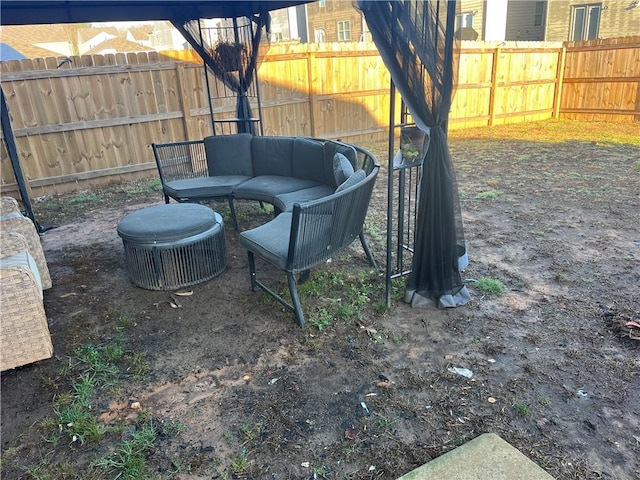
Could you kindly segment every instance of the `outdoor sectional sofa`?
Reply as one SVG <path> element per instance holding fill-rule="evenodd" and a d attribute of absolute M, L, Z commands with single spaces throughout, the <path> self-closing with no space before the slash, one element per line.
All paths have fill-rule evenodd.
<path fill-rule="evenodd" d="M 211 200 L 228 200 L 233 226 L 238 229 L 234 199 L 252 200 L 273 204 L 276 216 L 263 225 L 240 233 L 240 243 L 247 249 L 252 290 L 260 288 L 295 313 L 299 325 L 303 328 L 305 322 L 297 291 L 295 275 L 307 276 L 310 268 L 326 261 L 359 238 L 371 266 L 377 268 L 363 233 L 363 225 L 379 166 L 374 156 L 362 148 L 337 141 L 305 137 L 255 136 L 248 134 L 210 136 L 200 141 L 152 144 L 161 180 L 165 201 L 196 202 Z M 286 272 L 292 305 L 257 279 L 255 265 L 256 255 Z"/>

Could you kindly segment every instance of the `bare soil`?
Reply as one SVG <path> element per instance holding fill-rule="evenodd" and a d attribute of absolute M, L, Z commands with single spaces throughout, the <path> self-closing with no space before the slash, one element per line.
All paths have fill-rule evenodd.
<path fill-rule="evenodd" d="M 98 444 L 51 444 L 43 441 L 43 419 L 53 417 L 53 401 L 70 387 L 61 373 L 78 346 L 122 341 L 127 351 L 145 358 L 145 376 L 124 376 L 121 387 L 96 401 L 96 414 L 104 418 L 133 418 L 130 404 L 136 401 L 161 424 L 179 423 L 184 428 L 158 437 L 147 459 L 148 478 L 394 479 L 487 431 L 497 433 L 558 479 L 640 479 L 640 342 L 631 338 L 625 322 L 640 320 L 640 146 L 599 142 L 475 138 L 458 134 L 450 139 L 461 197 L 470 267 L 463 273 L 473 297 L 468 305 L 454 309 L 413 309 L 397 298 L 389 310 L 378 314 L 375 307 L 385 298 L 381 285 L 362 316 L 335 322 L 323 329 L 299 329 L 292 314 L 250 289 L 246 255 L 228 221 L 226 230 L 228 254 L 227 270 L 211 281 L 189 288 L 194 295 L 179 298 L 181 308 L 172 308 L 170 293 L 142 290 L 128 282 L 122 246 L 114 227 L 126 213 L 163 201 L 159 193 L 117 198 L 84 211 L 83 217 L 46 232 L 42 238 L 54 285 L 43 295 L 55 349 L 55 357 L 2 374 L 2 479 L 34 478 L 24 466 L 69 464 L 68 474 L 41 478 L 88 478 L 88 463 L 110 451 L 122 435 L 109 435 Z M 384 278 L 371 273 L 357 242 L 344 256 L 313 272 L 349 270 L 369 275 L 382 285 Z M 382 169 L 367 223 L 384 231 L 386 200 L 386 169 Z M 488 295 L 478 290 L 470 279 L 499 279 L 508 287 L 504 295 Z M 241 229 L 264 222 L 269 215 L 241 202 Z M 264 264 L 257 265 L 268 281 L 284 287 L 284 275 Z M 384 263 L 384 236 L 370 234 L 375 257 Z M 470 379 L 448 370 L 455 366 L 473 371 Z M 384 158 L 384 145 L 366 146 Z M 45 216 L 47 199 L 35 207 Z M 134 320 L 123 332 L 122 317 Z M 307 306 L 324 299 L 309 299 Z"/>

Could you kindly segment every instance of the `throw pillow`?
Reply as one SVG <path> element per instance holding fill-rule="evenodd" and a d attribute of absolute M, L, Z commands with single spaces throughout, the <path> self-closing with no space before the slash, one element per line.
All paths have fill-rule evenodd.
<path fill-rule="evenodd" d="M 357 172 L 353 173 L 350 177 L 340 184 L 336 190 L 336 194 L 337 193 L 346 189 L 364 180 L 366 177 L 364 170 L 360 169 Z"/>
<path fill-rule="evenodd" d="M 336 185 L 340 185 L 346 181 L 354 172 L 353 166 L 346 156 L 340 153 L 336 153 L 334 156 L 333 163 L 334 176 Z"/>

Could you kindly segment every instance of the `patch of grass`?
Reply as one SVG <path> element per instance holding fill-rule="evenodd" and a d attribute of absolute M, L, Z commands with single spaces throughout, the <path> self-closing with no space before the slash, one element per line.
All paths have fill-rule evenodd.
<path fill-rule="evenodd" d="M 142 180 L 126 183 L 123 190 L 126 196 L 130 198 L 143 195 L 147 195 L 158 192 L 159 194 L 162 190 L 162 186 L 160 178 L 151 178 Z"/>
<path fill-rule="evenodd" d="M 467 281 L 473 284 L 475 288 L 484 293 L 489 295 L 493 295 L 498 296 L 504 294 L 507 290 L 506 286 L 499 280 L 485 277 L 477 279 L 468 279 Z"/>
<path fill-rule="evenodd" d="M 539 404 L 543 406 L 548 407 L 552 406 L 552 401 L 547 397 L 543 397 L 539 400 Z"/>
<path fill-rule="evenodd" d="M 325 271 L 314 272 L 307 282 L 301 284 L 298 289 L 303 305 L 310 305 L 306 323 L 320 330 L 325 329 L 335 321 L 341 321 L 347 323 L 356 319 L 362 318 L 366 309 L 371 305 L 373 300 L 381 296 L 383 287 L 378 280 L 377 274 L 373 271 L 351 272 L 347 270 L 332 271 L 324 270 Z M 376 311 L 380 311 L 379 307 Z"/>
<path fill-rule="evenodd" d="M 139 410 L 132 426 L 125 420 L 118 420 L 114 423 L 105 423 L 100 418 L 101 405 L 109 404 L 103 397 L 120 385 L 122 371 L 135 371 L 138 367 L 129 364 L 136 359 L 144 356 L 127 353 L 120 343 L 112 342 L 104 345 L 87 344 L 76 348 L 67 365 L 49 380 L 52 386 L 61 390 L 56 396 L 52 405 L 53 415 L 45 418 L 36 424 L 41 433 L 42 444 L 37 447 L 48 458 L 29 465 L 19 465 L 20 459 L 12 460 L 12 464 L 24 471 L 28 478 L 48 480 L 63 478 L 113 478 L 139 480 L 151 478 L 146 458 L 154 451 L 154 445 L 159 435 L 166 436 L 178 435 L 187 428 L 179 422 L 164 422 L 156 420 L 149 410 Z M 88 464 L 71 467 L 65 463 L 55 463 L 51 459 L 64 457 L 65 449 L 85 453 L 91 450 L 106 451 L 102 443 L 113 445 L 116 438 L 115 447 L 109 447 L 109 453 Z M 68 389 L 60 389 L 60 385 L 68 385 Z"/>
<path fill-rule="evenodd" d="M 500 195 L 500 192 L 495 190 L 490 190 L 482 192 L 481 192 L 476 195 L 476 198 L 480 200 L 493 200 L 497 199 Z"/>
<path fill-rule="evenodd" d="M 328 310 L 324 308 L 318 308 L 314 314 L 307 319 L 307 323 L 311 326 L 316 328 L 320 331 L 332 324 L 334 318 Z"/>
<path fill-rule="evenodd" d="M 112 474 L 117 475 L 113 478 L 123 478 L 133 480 L 142 480 L 148 478 L 146 464 L 146 458 L 147 454 L 153 451 L 154 443 L 157 437 L 157 432 L 153 419 L 145 422 L 139 427 L 134 427 L 129 433 L 128 438 L 124 440 L 120 446 L 111 454 L 96 461 L 92 465 Z"/>
<path fill-rule="evenodd" d="M 232 460 L 231 467 L 232 472 L 236 475 L 240 476 L 244 474 L 250 467 L 250 463 L 247 457 L 247 452 L 243 449 L 241 453 Z"/>
<path fill-rule="evenodd" d="M 523 140 L 547 143 L 570 142 L 576 141 L 589 143 L 625 145 L 633 145 L 640 146 L 640 138 L 637 134 L 637 123 L 584 122 L 564 119 L 549 119 L 539 121 L 499 125 L 492 127 L 481 127 L 468 129 L 452 130 L 448 135 L 453 139 L 485 138 L 498 139 Z"/>
<path fill-rule="evenodd" d="M 96 203 L 100 200 L 100 196 L 94 192 L 83 192 L 70 197 L 68 200 L 69 205 L 82 207 L 83 208 L 90 204 Z"/>
<path fill-rule="evenodd" d="M 517 414 L 523 417 L 528 415 L 530 412 L 530 407 L 525 403 L 514 403 L 513 407 Z"/>

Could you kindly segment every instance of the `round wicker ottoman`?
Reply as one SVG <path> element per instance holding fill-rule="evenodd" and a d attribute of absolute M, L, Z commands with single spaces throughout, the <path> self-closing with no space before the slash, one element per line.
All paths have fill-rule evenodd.
<path fill-rule="evenodd" d="M 171 290 L 203 282 L 214 277 L 226 268 L 226 246 L 222 216 L 207 207 L 199 204 L 181 203 L 161 205 L 145 208 L 127 215 L 117 224 L 117 233 L 123 239 L 127 269 L 130 280 L 137 286 L 152 290 Z"/>

